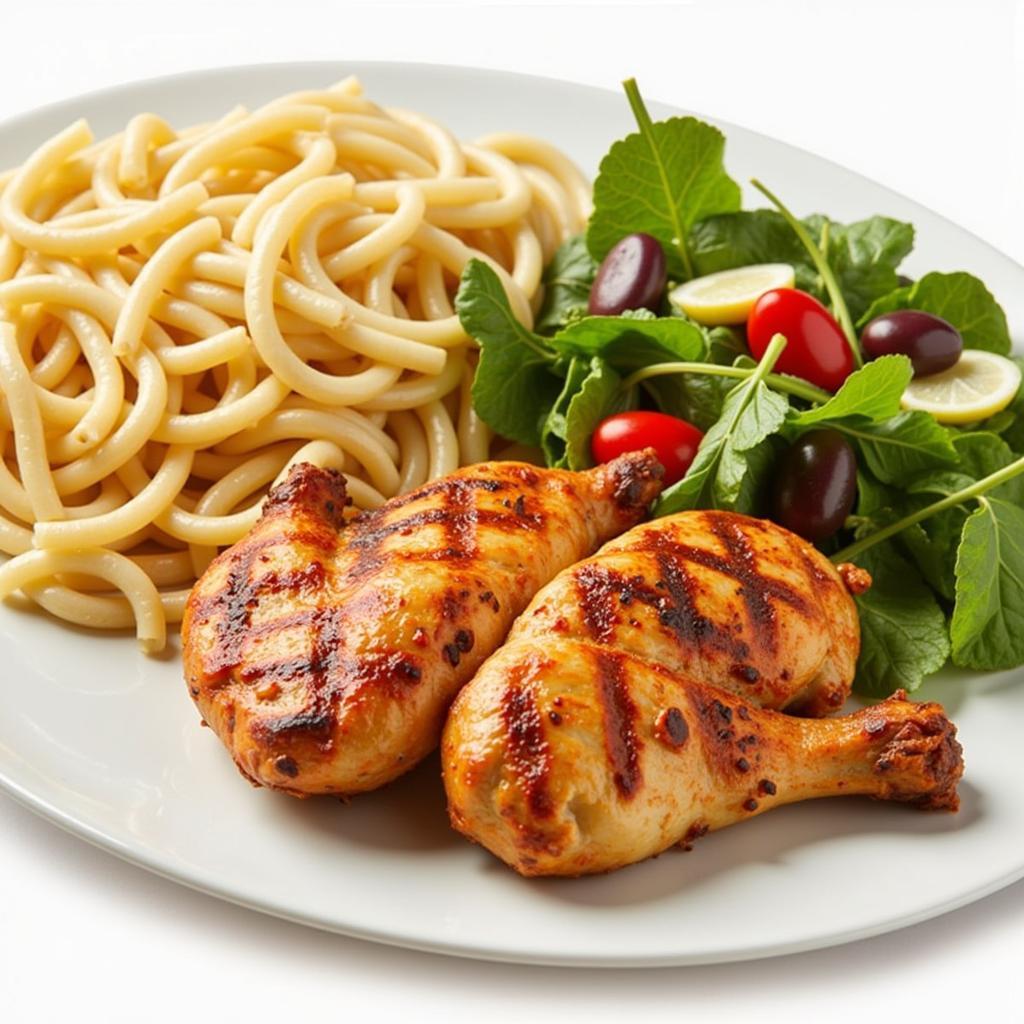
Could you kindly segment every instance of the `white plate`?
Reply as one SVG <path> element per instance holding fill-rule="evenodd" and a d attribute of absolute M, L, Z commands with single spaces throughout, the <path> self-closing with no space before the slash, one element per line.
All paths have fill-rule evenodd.
<path fill-rule="evenodd" d="M 383 792 L 345 804 L 329 800 L 297 801 L 245 785 L 211 732 L 202 729 L 181 681 L 177 649 L 160 662 L 139 655 L 131 638 L 89 636 L 27 611 L 2 606 L 0 613 L 0 782 L 9 793 L 65 829 L 172 879 L 269 913 L 359 937 L 467 956 L 539 963 L 630 966 L 728 961 L 805 950 L 876 934 L 922 920 L 979 898 L 1024 875 L 1024 802 L 1020 800 L 1016 753 L 1024 710 L 1024 672 L 978 677 L 950 673 L 917 695 L 942 701 L 959 726 L 968 764 L 959 815 L 929 814 L 854 798 L 787 807 L 700 841 L 692 853 L 675 852 L 608 876 L 572 881 L 525 881 L 447 828 L 436 759 Z M 555 141 L 591 172 L 609 143 L 632 128 L 627 103 L 614 92 L 497 72 L 395 64 L 306 64 L 217 70 L 126 86 L 34 112 L 0 127 L 0 166 L 16 165 L 38 141 L 85 114 L 98 135 L 118 130 L 135 111 L 154 110 L 178 125 L 206 119 L 237 103 L 255 104 L 285 91 L 321 85 L 355 71 L 371 95 L 387 104 L 412 106 L 439 117 L 464 137 L 501 129 L 521 129 Z M 968 269 L 984 279 L 1004 305 L 1018 337 L 1024 329 L 1024 270 L 977 239 L 918 205 L 831 163 L 740 128 L 728 126 L 727 166 L 739 181 L 756 174 L 801 213 L 820 209 L 845 219 L 882 212 L 913 221 L 919 234 L 911 271 Z M 652 103 L 656 117 L 671 112 Z"/>

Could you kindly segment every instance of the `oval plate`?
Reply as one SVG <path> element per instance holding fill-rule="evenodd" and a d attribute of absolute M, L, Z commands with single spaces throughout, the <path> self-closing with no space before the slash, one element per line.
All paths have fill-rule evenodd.
<path fill-rule="evenodd" d="M 857 939 L 911 924 L 978 899 L 1024 875 L 1024 809 L 1012 761 L 1024 712 L 1024 672 L 979 677 L 948 672 L 914 696 L 942 701 L 959 727 L 968 765 L 959 815 L 930 814 L 854 798 L 787 807 L 703 839 L 691 853 L 673 852 L 612 875 L 579 880 L 525 881 L 448 829 L 436 758 L 380 793 L 352 801 L 297 801 L 245 785 L 211 732 L 202 729 L 182 683 L 177 649 L 161 660 L 145 659 L 129 636 L 96 637 L 10 605 L 0 608 L 4 698 L 0 706 L 0 783 L 8 793 L 55 823 L 130 861 L 205 892 L 275 915 L 361 938 L 466 956 L 533 963 L 638 966 L 718 962 L 800 951 Z M 99 136 L 119 130 L 132 114 L 151 109 L 178 126 L 212 118 L 238 102 L 253 106 L 283 92 L 327 84 L 349 73 L 359 74 L 371 96 L 387 105 L 411 106 L 437 117 L 465 138 L 500 129 L 528 131 L 558 144 L 592 174 L 610 142 L 633 129 L 626 100 L 615 92 L 499 72 L 403 64 L 293 64 L 214 70 L 120 87 L 30 113 L 0 127 L 0 165 L 17 165 L 38 142 L 83 115 Z M 821 209 L 844 221 L 882 212 L 915 223 L 918 249 L 909 271 L 968 269 L 982 278 L 1002 302 L 1018 337 L 1024 328 L 1024 270 L 977 238 L 897 194 L 822 159 L 738 127 L 725 125 L 728 165 L 737 181 L 756 174 L 802 214 Z M 656 118 L 676 112 L 652 103 Z"/>

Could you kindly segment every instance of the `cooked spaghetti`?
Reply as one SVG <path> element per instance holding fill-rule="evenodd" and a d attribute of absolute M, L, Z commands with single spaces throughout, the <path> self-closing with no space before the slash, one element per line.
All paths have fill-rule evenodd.
<path fill-rule="evenodd" d="M 474 351 L 453 310 L 453 294 L 466 261 L 483 258 L 498 272 L 518 316 L 528 324 L 541 297 L 541 269 L 563 239 L 583 228 L 589 211 L 590 185 L 566 157 L 550 145 L 516 134 L 492 134 L 469 146 L 420 113 L 377 107 L 351 78 L 329 89 L 288 95 L 254 111 L 234 109 L 217 122 L 176 131 L 154 113 L 139 114 L 119 134 L 95 143 L 84 120 L 56 135 L 0 181 L 0 549 L 14 557 L 0 568 L 0 596 L 19 589 L 51 613 L 98 629 L 134 627 L 147 651 L 163 647 L 167 623 L 179 620 L 189 588 L 222 546 L 236 542 L 255 522 L 268 487 L 300 459 L 343 471 L 356 506 L 363 508 L 491 454 L 492 439 L 470 404 Z"/>

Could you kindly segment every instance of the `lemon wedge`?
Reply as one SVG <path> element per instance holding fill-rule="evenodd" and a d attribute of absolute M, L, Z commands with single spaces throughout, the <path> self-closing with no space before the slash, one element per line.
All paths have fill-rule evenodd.
<path fill-rule="evenodd" d="M 794 287 L 795 277 L 793 266 L 780 263 L 767 263 L 740 267 L 699 277 L 676 287 L 669 296 L 671 302 L 698 323 L 709 326 L 744 324 L 756 300 L 769 289 Z"/>
<path fill-rule="evenodd" d="M 956 364 L 944 371 L 912 380 L 904 392 L 901 404 L 904 409 L 925 411 L 933 415 L 938 422 L 954 424 L 970 423 L 989 417 L 1006 408 L 1015 397 L 1021 382 L 1021 371 L 1015 362 L 1000 355 L 982 350 L 967 349 L 963 352 Z"/>

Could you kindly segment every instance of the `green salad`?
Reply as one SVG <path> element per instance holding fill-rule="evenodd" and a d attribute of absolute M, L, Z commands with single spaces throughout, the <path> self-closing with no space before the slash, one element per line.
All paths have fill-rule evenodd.
<path fill-rule="evenodd" d="M 914 226 L 882 215 L 843 225 L 819 213 L 798 220 L 763 184 L 754 183 L 769 203 L 765 209 L 742 210 L 740 188 L 724 168 L 725 139 L 718 129 L 690 116 L 652 123 L 634 82 L 625 83 L 638 130 L 610 146 L 594 184 L 594 209 L 585 234 L 566 241 L 545 270 L 543 302 L 532 330 L 515 318 L 497 274 L 480 259 L 466 265 L 455 302 L 462 325 L 481 347 L 472 393 L 476 413 L 499 435 L 540 449 L 548 465 L 582 470 L 623 450 L 652 444 L 666 465 L 668 485 L 654 508 L 655 516 L 709 507 L 771 518 L 811 539 L 837 563 L 852 561 L 870 572 L 874 585 L 856 597 L 863 634 L 855 688 L 871 697 L 914 688 L 945 664 L 992 671 L 1024 665 L 1024 392 L 1004 313 L 983 282 L 965 271 L 933 272 L 911 281 L 898 272 L 914 241 Z"/>

